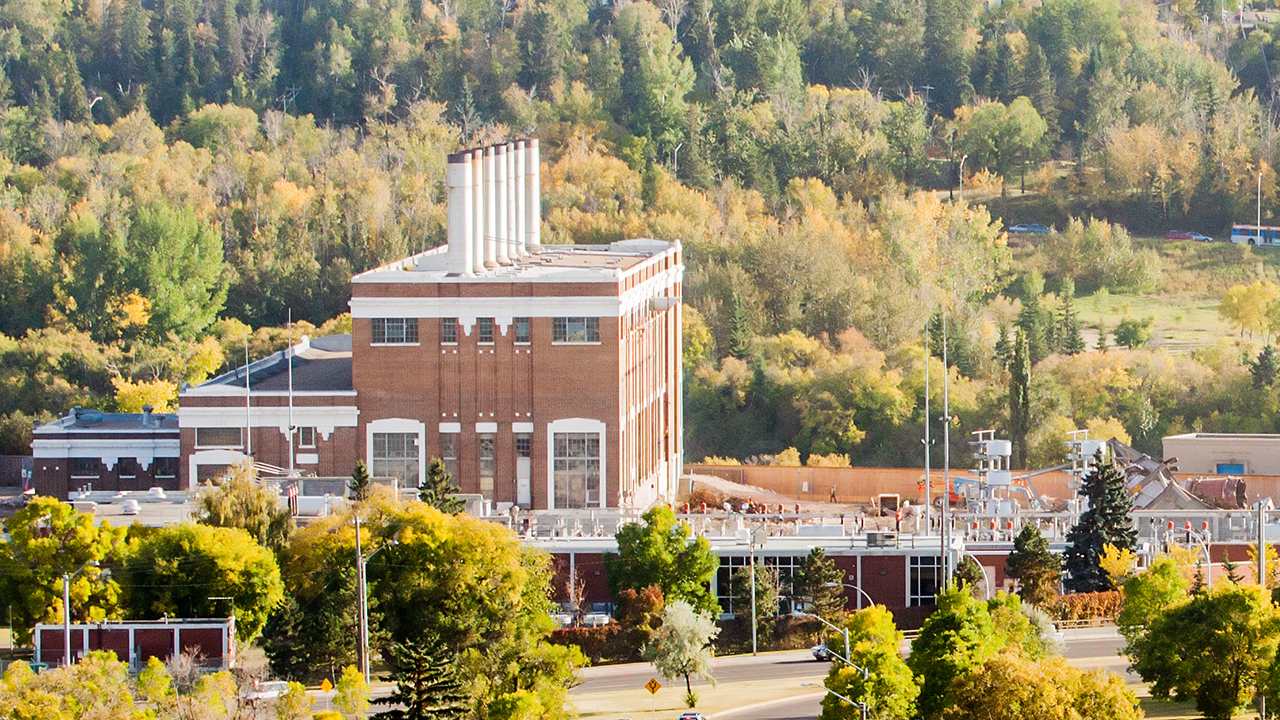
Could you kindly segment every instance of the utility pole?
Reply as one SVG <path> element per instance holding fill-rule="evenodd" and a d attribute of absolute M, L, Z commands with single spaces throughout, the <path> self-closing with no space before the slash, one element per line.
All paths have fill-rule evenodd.
<path fill-rule="evenodd" d="M 925 334 L 925 385 L 924 408 L 924 439 L 925 489 L 924 499 L 925 503 L 925 535 L 928 536 L 931 532 L 931 447 L 930 426 L 931 422 L 930 397 L 930 383 L 931 345 L 928 327 L 926 325 Z"/>
<path fill-rule="evenodd" d="M 756 597 L 756 581 L 754 555 L 754 536 L 751 543 L 749 552 L 750 566 L 750 586 L 751 607 L 752 629 L 752 656 L 758 656 L 757 639 L 757 620 Z"/>
<path fill-rule="evenodd" d="M 358 662 L 366 683 L 370 680 L 368 640 L 367 595 L 367 588 L 365 578 L 365 559 L 362 551 L 361 540 L 361 529 L 359 508 L 357 508 L 355 515 L 358 599 Z"/>
<path fill-rule="evenodd" d="M 942 335 L 944 371 L 944 413 L 942 418 L 944 425 L 944 482 L 942 512 L 942 538 L 943 588 L 949 588 L 951 583 L 950 540 L 950 495 L 951 489 L 949 455 L 950 446 L 949 441 L 950 418 L 949 411 L 949 371 L 947 347 L 947 336 L 946 311 L 944 306 L 942 317 Z"/>
<path fill-rule="evenodd" d="M 63 614 L 64 636 L 64 648 L 63 665 L 71 665 L 70 627 L 70 620 L 69 593 L 71 573 L 63 573 Z"/>

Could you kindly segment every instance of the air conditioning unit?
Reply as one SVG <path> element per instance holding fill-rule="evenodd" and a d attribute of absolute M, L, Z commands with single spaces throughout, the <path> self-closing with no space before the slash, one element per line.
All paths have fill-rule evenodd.
<path fill-rule="evenodd" d="M 875 531 L 870 531 L 866 533 L 868 547 L 893 547 L 897 545 L 897 532 Z"/>

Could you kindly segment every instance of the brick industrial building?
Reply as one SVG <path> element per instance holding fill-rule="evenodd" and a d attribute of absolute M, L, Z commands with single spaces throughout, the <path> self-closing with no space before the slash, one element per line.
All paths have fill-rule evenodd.
<path fill-rule="evenodd" d="M 481 494 L 500 508 L 509 503 L 532 509 L 643 507 L 674 494 L 681 471 L 681 292 L 683 268 L 680 244 L 640 239 L 591 246 L 541 245 L 538 142 L 530 141 L 454 154 L 448 164 L 448 244 L 360 274 L 352 279 L 352 334 L 311 339 L 180 393 L 178 417 L 102 416 L 91 422 L 82 416 L 36 432 L 37 491 L 61 497 L 86 484 L 105 490 L 189 489 L 249 456 L 260 464 L 323 477 L 349 477 L 357 460 L 365 459 L 373 476 L 395 476 L 412 488 L 424 478 L 430 458 L 442 458 L 464 493 Z M 136 466 L 143 474 L 126 478 L 115 469 Z M 130 422 L 148 438 L 130 440 Z"/>

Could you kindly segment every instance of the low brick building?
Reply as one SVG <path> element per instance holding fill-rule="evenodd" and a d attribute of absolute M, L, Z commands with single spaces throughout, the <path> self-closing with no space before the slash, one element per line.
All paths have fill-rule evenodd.
<path fill-rule="evenodd" d="M 147 490 L 153 486 L 175 491 L 181 487 L 178 415 L 147 412 L 139 413 L 108 413 L 74 407 L 67 416 L 35 428 L 33 434 L 33 486 L 36 493 L 67 500 L 71 492 L 84 489 L 103 492 Z"/>
<path fill-rule="evenodd" d="M 236 649 L 234 618 L 220 619 L 185 619 L 146 621 L 107 622 L 71 625 L 69 629 L 72 659 L 77 661 L 90 651 L 113 651 L 119 660 L 127 662 L 134 671 L 142 669 L 153 656 L 164 662 L 181 653 L 192 654 L 203 667 L 221 669 L 233 668 Z M 67 631 L 62 624 L 40 624 L 34 629 L 35 661 L 50 666 L 63 665 Z"/>

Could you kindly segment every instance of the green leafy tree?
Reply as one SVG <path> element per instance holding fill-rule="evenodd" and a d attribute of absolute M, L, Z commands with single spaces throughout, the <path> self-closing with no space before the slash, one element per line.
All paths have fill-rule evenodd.
<path fill-rule="evenodd" d="M 393 645 L 389 653 L 392 664 L 395 689 L 389 696 L 374 700 L 375 704 L 398 705 L 403 707 L 379 713 L 376 717 L 388 720 L 459 720 L 469 715 L 468 697 L 458 665 L 456 656 L 452 656 L 443 643 L 426 641 L 418 643 Z"/>
<path fill-rule="evenodd" d="M 283 588 L 279 567 L 273 554 L 259 544 L 245 530 L 186 523 L 163 528 L 143 538 L 125 560 L 122 571 L 128 583 L 124 604 L 133 618 L 156 619 L 162 617 L 214 617 L 227 610 L 224 601 L 210 599 L 219 596 L 233 597 L 237 635 L 241 642 L 251 642 L 262 630 L 269 615 L 283 600 Z"/>
<path fill-rule="evenodd" d="M 1032 367 L 1029 344 L 1020 329 L 1015 335 L 1013 341 L 1013 354 L 1009 364 L 1008 398 L 1009 408 L 1008 429 L 1012 447 L 1011 465 L 1016 468 L 1024 467 L 1027 454 L 1027 440 L 1031 422 L 1031 377 Z"/>
<path fill-rule="evenodd" d="M 873 606 L 854 613 L 846 622 L 850 638 L 849 659 L 856 665 L 869 671 L 866 675 L 838 660 L 833 663 L 824 684 L 829 690 L 867 704 L 867 717 L 876 720 L 903 720 L 914 717 L 916 709 L 915 703 L 920 690 L 910 669 L 902 659 L 899 651 L 904 635 L 895 626 L 892 614 L 882 606 Z M 829 695 L 823 701 L 822 720 L 858 720 L 861 716 L 858 708 Z M 828 645 L 844 653 L 842 636 L 832 635 L 827 639 Z"/>
<path fill-rule="evenodd" d="M 1018 594 L 1025 601 L 1034 605 L 1044 605 L 1056 598 L 1061 580 L 1061 560 L 1049 550 L 1048 541 L 1043 537 L 1037 524 L 1026 523 L 1015 539 L 1013 551 L 1006 558 L 1006 574 L 1018 581 Z"/>
<path fill-rule="evenodd" d="M 189 208 L 177 209 L 162 205 L 154 208 L 143 208 L 135 216 L 130 227 L 127 244 L 129 263 L 126 273 L 150 303 L 152 329 L 159 337 L 173 331 L 183 338 L 199 333 L 215 321 L 225 302 L 227 291 L 223 261 L 223 245 L 217 233 Z"/>
<path fill-rule="evenodd" d="M 976 598 L 987 600 L 988 587 L 987 577 L 981 566 L 971 557 L 963 556 L 954 571 L 953 580 L 958 586 L 963 587 Z"/>
<path fill-rule="evenodd" d="M 793 598 L 809 605 L 810 611 L 824 618 L 831 618 L 842 612 L 845 607 L 845 597 L 843 584 L 844 574 L 836 566 L 834 560 L 826 557 L 825 552 L 821 547 L 814 547 L 801 562 L 793 582 Z"/>
<path fill-rule="evenodd" d="M 276 720 L 308 720 L 311 716 L 311 708 L 313 701 L 302 684 L 294 681 L 290 681 L 283 692 L 278 696 L 274 704 Z"/>
<path fill-rule="evenodd" d="M 315 568 L 315 574 L 302 582 L 292 579 L 287 583 L 285 600 L 270 616 L 264 628 L 261 644 L 275 674 L 282 677 L 316 682 L 323 677 L 333 677 L 341 667 L 356 661 L 356 639 L 358 632 L 356 617 L 357 591 L 353 552 L 348 557 L 328 557 L 332 563 Z M 290 570 L 299 567 L 312 567 L 311 563 L 295 563 L 292 551 L 283 555 L 284 574 L 290 578 Z"/>
<path fill-rule="evenodd" d="M 1105 546 L 1109 544 L 1120 550 L 1136 551 L 1137 532 L 1132 523 L 1131 514 L 1133 503 L 1122 472 L 1114 462 L 1103 458 L 1100 451 L 1095 457 L 1093 469 L 1084 477 L 1080 493 L 1088 499 L 1089 507 L 1067 534 L 1068 546 L 1064 553 L 1064 568 L 1067 572 L 1066 587 L 1073 592 L 1089 592 L 1112 589 L 1111 581 L 1101 567 L 1100 560 Z"/>
<path fill-rule="evenodd" d="M 1058 351 L 1067 355 L 1075 355 L 1085 351 L 1086 346 L 1082 337 L 1079 317 L 1075 305 L 1075 283 L 1070 277 L 1064 277 L 1062 281 L 1059 306 L 1056 321 L 1055 337 Z"/>
<path fill-rule="evenodd" d="M 655 633 L 651 644 L 646 654 L 663 677 L 671 679 L 682 677 L 686 680 L 686 696 L 693 697 L 691 678 L 696 676 L 712 681 L 712 663 L 714 652 L 711 643 L 719 633 L 712 615 L 701 612 L 684 600 L 678 600 L 668 604 L 662 611 L 662 624 Z"/>
<path fill-rule="evenodd" d="M 1115 342 L 1119 345 L 1131 349 L 1135 349 L 1146 346 L 1151 337 L 1154 318 L 1149 316 L 1141 319 L 1125 318 L 1118 323 L 1114 331 Z"/>
<path fill-rule="evenodd" d="M 261 545 L 276 551 L 286 544 L 295 524 L 288 507 L 281 504 L 279 493 L 270 491 L 258 482 L 256 471 L 248 460 L 232 467 L 219 481 L 217 485 L 208 484 L 200 489 L 196 497 L 194 519 L 201 524 L 217 527 L 239 528 L 245 530 Z"/>
<path fill-rule="evenodd" d="M 113 720 L 146 720 L 154 716 L 144 706 L 137 704 L 131 687 L 128 664 L 117 660 L 112 652 L 90 651 L 79 662 L 36 674 L 25 661 L 17 661 L 8 667 L 0 684 L 0 703 L 6 717 L 48 720 L 76 720 L 80 718 L 109 718 Z"/>
<path fill-rule="evenodd" d="M 1277 688 L 1271 682 L 1280 632 L 1280 612 L 1270 600 L 1270 594 L 1257 586 L 1220 583 L 1210 590 L 1194 594 L 1189 599 L 1158 612 L 1144 631 L 1136 635 L 1126 649 L 1135 670 L 1151 687 L 1153 697 L 1195 701 L 1196 709 L 1209 719 L 1226 720 L 1232 717 L 1260 691 L 1274 692 Z"/>
<path fill-rule="evenodd" d="M 670 28 L 662 22 L 659 10 L 647 2 L 639 2 L 627 6 L 618 12 L 617 30 L 623 73 L 621 83 L 622 98 L 631 115 L 630 124 L 637 132 L 653 141 L 661 152 L 671 152 L 683 137 L 683 119 L 687 108 L 685 98 L 693 88 L 695 78 L 692 66 L 688 59 L 681 57 L 680 48 Z"/>
<path fill-rule="evenodd" d="M 752 330 L 750 317 L 744 300 L 738 292 L 734 292 L 731 296 L 728 324 L 729 332 L 729 342 L 728 351 L 730 356 L 742 359 L 750 356 L 751 344 L 754 335 Z"/>
<path fill-rule="evenodd" d="M 124 530 L 112 528 L 107 522 L 95 527 L 92 516 L 80 513 L 69 505 L 53 498 L 36 497 L 2 524 L 9 540 L 0 544 L 0 601 L 12 608 L 15 639 L 18 643 L 29 644 L 35 624 L 61 622 L 63 575 L 76 573 L 70 587 L 71 617 L 75 623 L 119 618 L 119 584 L 93 562 L 108 565 L 119 559 L 124 551 Z"/>
<path fill-rule="evenodd" d="M 912 644 L 912 652 L 907 661 L 908 666 L 921 680 L 917 709 L 918 716 L 927 720 L 940 717 L 945 710 L 954 704 L 954 681 L 996 655 L 1004 646 L 1006 640 L 997 634 L 986 605 L 961 588 L 953 587 L 938 594 L 938 607 L 926 620 L 921 629 L 919 638 Z"/>
<path fill-rule="evenodd" d="M 443 461 L 439 458 L 432 458 L 428 467 L 425 480 L 419 491 L 419 500 L 443 512 L 451 514 L 457 514 L 465 510 L 465 500 L 454 495 L 459 492 L 459 488 L 452 483 L 451 475 L 447 470 Z"/>
<path fill-rule="evenodd" d="M 977 167 L 986 167 L 1002 177 L 1002 194 L 1007 193 L 1007 183 L 1003 182 L 1017 167 L 1030 161 L 1042 144 L 1048 127 L 1029 98 L 1020 96 L 1007 105 L 997 102 L 987 102 L 973 108 L 967 107 L 957 111 L 958 136 L 956 145 L 970 156 L 970 161 Z"/>
<path fill-rule="evenodd" d="M 616 533 L 617 554 L 605 554 L 604 561 L 611 592 L 615 597 L 625 588 L 640 590 L 653 585 L 659 587 L 667 601 L 684 600 L 700 612 L 711 614 L 719 612 L 719 606 L 709 589 L 709 584 L 719 565 L 706 537 L 692 537 L 691 529 L 685 524 L 677 521 L 673 512 L 668 508 L 659 506 L 651 509 L 642 516 L 642 522 L 621 526 Z"/>

